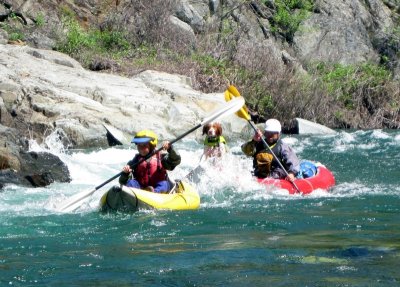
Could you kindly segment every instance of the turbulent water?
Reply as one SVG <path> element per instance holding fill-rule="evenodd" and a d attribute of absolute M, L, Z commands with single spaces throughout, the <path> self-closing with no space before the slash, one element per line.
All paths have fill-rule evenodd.
<path fill-rule="evenodd" d="M 339 131 L 337 135 L 285 137 L 285 141 L 292 145 L 300 158 L 321 162 L 335 174 L 336 186 L 328 192 L 318 191 L 309 196 L 289 195 L 285 191 L 258 185 L 251 177 L 251 160 L 240 154 L 240 140 L 229 142 L 231 155 L 224 160 L 222 167 L 210 168 L 194 184 L 201 197 L 201 209 L 194 211 L 140 211 L 136 213 L 99 213 L 98 208 L 99 198 L 115 181 L 97 191 L 74 213 L 57 213 L 55 206 L 75 193 L 93 188 L 119 172 L 121 168 L 137 151 L 131 147 L 86 151 L 65 151 L 49 137 L 46 147 L 58 155 L 67 163 L 73 179 L 71 183 L 55 183 L 45 188 L 26 188 L 7 186 L 0 194 L 0 286 L 398 286 L 400 282 L 400 194 L 399 176 L 400 150 L 400 131 Z M 202 147 L 197 141 L 187 140 L 174 144 L 182 156 L 182 164 L 171 173 L 174 178 L 182 178 L 199 163 Z M 32 143 L 32 150 L 44 149 Z"/>

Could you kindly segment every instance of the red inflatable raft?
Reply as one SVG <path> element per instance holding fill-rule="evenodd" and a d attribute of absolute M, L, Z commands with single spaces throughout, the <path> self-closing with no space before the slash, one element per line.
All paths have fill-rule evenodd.
<path fill-rule="evenodd" d="M 309 194 L 317 189 L 322 189 L 327 190 L 335 185 L 335 179 L 331 171 L 329 171 L 324 165 L 318 165 L 317 168 L 317 174 L 309 178 L 303 179 L 296 179 L 295 183 L 302 194 Z M 265 178 L 263 179 L 258 177 L 257 181 L 262 184 L 269 185 L 273 185 L 279 188 L 288 190 L 290 194 L 294 194 L 298 193 L 296 189 L 292 183 L 286 180 L 281 179 Z"/>

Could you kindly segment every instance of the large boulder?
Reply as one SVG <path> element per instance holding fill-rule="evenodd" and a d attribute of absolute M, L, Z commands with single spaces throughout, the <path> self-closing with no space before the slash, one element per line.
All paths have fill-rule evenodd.
<path fill-rule="evenodd" d="M 20 175 L 29 182 L 32 186 L 37 187 L 41 187 L 46 186 L 56 181 L 61 182 L 70 182 L 71 180 L 70 174 L 68 169 L 66 165 L 58 157 L 53 154 L 46 152 L 21 152 L 20 154 L 22 165 Z"/>
<path fill-rule="evenodd" d="M 49 155 L 29 153 L 27 141 L 31 139 L 43 144 L 47 136 L 56 132 L 60 141 L 64 143 L 65 148 L 82 148 L 105 147 L 109 145 L 105 124 L 120 130 L 129 137 L 142 129 L 153 129 L 161 139 L 172 139 L 196 126 L 209 113 L 225 104 L 223 93 L 205 94 L 192 89 L 189 77 L 152 71 L 145 71 L 131 78 L 94 72 L 83 69 L 79 63 L 64 54 L 48 50 L 37 49 L 26 46 L 0 45 L 0 53 L 3 57 L 0 70 L 0 120 L 3 148 L 1 160 L 4 164 L 0 170 L 6 171 L 1 178 L 12 178 L 14 169 L 21 178 L 21 184 L 25 184 L 27 179 L 33 186 L 42 186 L 55 181 L 69 181 L 69 175 L 61 163 Z M 225 132 L 232 135 L 240 133 L 241 127 L 246 124 L 234 115 L 225 120 Z M 192 133 L 187 137 L 196 137 L 200 133 Z M 46 173 L 46 169 L 58 172 Z M 36 164 L 42 162 L 41 166 Z"/>
<path fill-rule="evenodd" d="M 2 110 L 1 123 L 9 126 L 18 124 L 25 136 L 32 136 L 40 142 L 55 129 L 63 129 L 71 147 L 81 148 L 107 146 L 106 133 L 103 123 L 116 127 L 131 135 L 143 128 L 154 129 L 161 138 L 171 138 L 194 126 L 202 116 L 224 104 L 223 93 L 206 94 L 193 90 L 189 78 L 155 71 L 146 71 L 131 78 L 123 77 L 84 70 L 79 63 L 66 55 L 52 51 L 35 49 L 26 46 L 18 47 L 7 45 L 0 45 L 0 51 L 4 65 L 0 66 L 0 77 L 5 80 L 0 83 L 0 93 L 4 102 L 0 106 Z"/>
<path fill-rule="evenodd" d="M 71 180 L 69 171 L 66 165 L 56 156 L 47 152 L 40 152 L 40 153 L 28 151 L 28 140 L 21 136 L 18 130 L 0 125 L 0 189 L 4 187 L 7 184 L 13 184 L 25 186 L 33 186 L 35 187 L 46 186 L 51 183 L 56 181 L 61 182 L 68 182 Z"/>

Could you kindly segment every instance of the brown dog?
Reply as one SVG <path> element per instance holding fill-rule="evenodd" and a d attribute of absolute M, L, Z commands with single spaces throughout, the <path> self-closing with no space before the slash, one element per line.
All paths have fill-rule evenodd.
<path fill-rule="evenodd" d="M 206 136 L 204 142 L 204 150 L 203 155 L 206 159 L 213 157 L 221 157 L 227 150 L 226 141 L 222 135 L 222 127 L 220 123 L 216 122 L 212 122 L 204 125 L 202 134 Z"/>

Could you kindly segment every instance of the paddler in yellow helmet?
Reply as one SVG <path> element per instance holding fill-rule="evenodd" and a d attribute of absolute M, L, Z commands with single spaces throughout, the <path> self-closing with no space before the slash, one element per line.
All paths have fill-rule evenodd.
<path fill-rule="evenodd" d="M 168 192 L 172 187 L 168 177 L 167 170 L 172 170 L 181 163 L 181 157 L 177 151 L 175 151 L 169 141 L 162 142 L 162 151 L 157 153 L 152 154 L 157 146 L 158 140 L 157 136 L 152 130 L 142 130 L 137 133 L 131 141 L 137 145 L 138 153 L 122 168 L 123 172 L 119 179 L 120 184 L 135 188 L 142 189 L 158 193 L 163 193 Z"/>
<path fill-rule="evenodd" d="M 259 130 L 258 129 L 251 141 L 246 143 L 241 146 L 242 151 L 248 156 L 253 156 L 253 161 L 254 175 L 260 178 L 271 177 L 279 179 L 283 179 L 285 178 L 290 181 L 293 181 L 298 173 L 300 168 L 299 160 L 296 154 L 289 145 L 281 141 L 281 123 L 276 119 L 270 119 L 266 121 L 264 133 Z M 266 142 L 270 148 L 265 147 L 261 139 L 263 135 Z M 278 159 L 286 170 L 288 175 L 285 172 L 277 161 Z M 277 158 L 274 157 L 270 150 L 275 154 Z"/>

